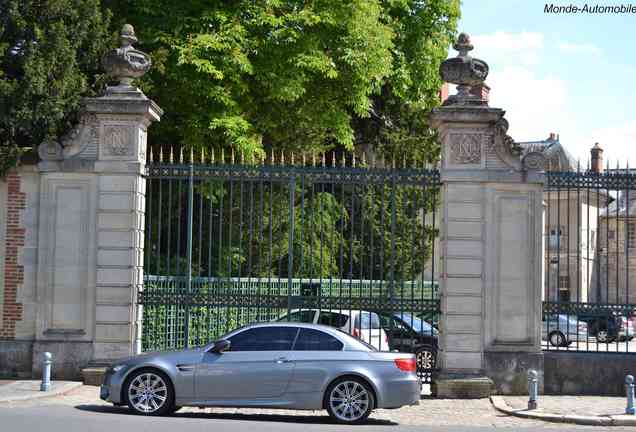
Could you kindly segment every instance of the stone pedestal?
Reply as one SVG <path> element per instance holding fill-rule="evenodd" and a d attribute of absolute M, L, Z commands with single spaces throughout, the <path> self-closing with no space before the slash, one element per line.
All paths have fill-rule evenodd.
<path fill-rule="evenodd" d="M 484 106 L 448 105 L 435 110 L 433 114 L 433 124 L 440 134 L 442 145 L 441 179 L 443 184 L 443 221 L 440 241 L 442 258 L 441 285 L 441 331 L 439 361 L 440 373 L 435 377 L 433 389 L 438 397 L 488 397 L 492 391 L 515 393 L 525 379 L 528 367 L 539 368 L 542 364 L 540 343 L 541 315 L 541 250 L 542 232 L 543 156 L 535 153 L 522 156 L 510 137 L 506 135 L 508 127 L 503 110 Z"/>
<path fill-rule="evenodd" d="M 143 249 L 146 142 L 147 128 L 152 121 L 159 120 L 163 111 L 139 91 L 124 93 L 108 92 L 105 97 L 85 99 L 80 123 L 61 143 L 51 142 L 40 145 L 41 196 L 40 200 L 37 297 L 38 301 L 36 339 L 33 349 L 33 368 L 35 376 L 39 373 L 41 352 L 49 351 L 54 354 L 54 377 L 78 378 L 80 369 L 92 361 L 105 361 L 134 354 L 137 319 L 135 299 L 138 286 L 143 283 Z"/>

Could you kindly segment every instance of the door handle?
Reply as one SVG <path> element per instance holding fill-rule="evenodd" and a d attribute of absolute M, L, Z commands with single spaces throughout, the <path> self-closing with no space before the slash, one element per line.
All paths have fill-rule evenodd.
<path fill-rule="evenodd" d="M 293 361 L 283 357 L 281 357 L 276 359 L 276 363 L 279 364 L 289 363 Z"/>

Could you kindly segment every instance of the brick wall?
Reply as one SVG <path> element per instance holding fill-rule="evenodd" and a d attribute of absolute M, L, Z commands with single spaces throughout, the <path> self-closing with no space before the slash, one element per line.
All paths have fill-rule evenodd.
<path fill-rule="evenodd" d="M 21 222 L 21 213 L 25 209 L 26 199 L 26 194 L 21 191 L 21 178 L 19 173 L 13 172 L 6 176 L 7 191 L 6 226 L 4 268 L 4 301 L 2 313 L 3 324 L 0 329 L 0 338 L 11 339 L 15 338 L 15 324 L 22 319 L 22 304 L 17 302 L 17 289 L 24 281 L 23 267 L 18 264 L 18 256 L 24 244 L 25 230 Z"/>

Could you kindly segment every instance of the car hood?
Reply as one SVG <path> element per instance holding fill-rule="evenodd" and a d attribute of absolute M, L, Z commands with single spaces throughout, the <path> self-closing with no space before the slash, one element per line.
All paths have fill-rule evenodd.
<path fill-rule="evenodd" d="M 126 365 L 143 363 L 157 358 L 168 359 L 175 357 L 181 357 L 188 354 L 197 354 L 202 352 L 202 348 L 195 348 L 193 349 L 182 350 L 176 351 L 160 351 L 143 353 L 138 355 L 126 357 L 113 361 L 110 365 L 117 365 L 126 364 Z"/>

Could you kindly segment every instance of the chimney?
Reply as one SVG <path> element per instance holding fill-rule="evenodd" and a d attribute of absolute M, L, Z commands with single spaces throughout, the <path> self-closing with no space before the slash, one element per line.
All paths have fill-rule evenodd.
<path fill-rule="evenodd" d="M 554 134 L 552 131 L 549 135 L 549 136 L 548 140 L 551 141 L 555 141 L 557 140 L 555 132 Z"/>
<path fill-rule="evenodd" d="M 597 173 L 602 173 L 603 169 L 603 150 L 597 142 L 591 149 L 591 171 Z"/>
<path fill-rule="evenodd" d="M 473 96 L 477 97 L 481 101 L 486 102 L 487 105 L 489 101 L 489 95 L 490 87 L 484 83 L 479 83 L 481 84 L 472 85 L 470 89 L 470 94 Z"/>

